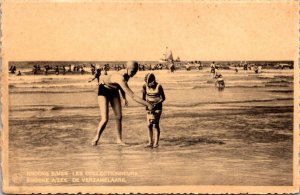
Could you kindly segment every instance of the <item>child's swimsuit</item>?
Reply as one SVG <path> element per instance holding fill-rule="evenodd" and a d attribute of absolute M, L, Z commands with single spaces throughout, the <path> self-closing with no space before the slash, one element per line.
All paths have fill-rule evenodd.
<path fill-rule="evenodd" d="M 146 84 L 146 101 L 150 103 L 154 103 L 159 101 L 161 98 L 161 94 L 159 92 L 160 84 L 157 84 L 155 88 L 154 89 L 149 87 Z M 153 110 L 162 110 L 162 102 L 161 102 L 157 104 L 156 105 Z"/>
<path fill-rule="evenodd" d="M 162 102 L 161 102 L 157 104 L 156 104 L 152 111 L 150 111 L 147 107 L 148 112 L 147 113 L 147 119 L 150 124 L 154 124 L 158 123 L 162 112 Z M 161 95 L 159 91 L 160 85 L 161 84 L 156 84 L 158 85 L 154 88 L 151 88 L 146 85 L 146 101 L 150 103 L 154 103 L 159 101 L 161 99 Z"/>

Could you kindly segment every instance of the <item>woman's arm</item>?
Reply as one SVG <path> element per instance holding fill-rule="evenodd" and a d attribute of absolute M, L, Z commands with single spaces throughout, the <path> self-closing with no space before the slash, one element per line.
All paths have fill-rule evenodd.
<path fill-rule="evenodd" d="M 94 78 L 88 81 L 89 82 L 91 82 L 97 78 L 95 76 Z"/>
<path fill-rule="evenodd" d="M 123 99 L 126 99 L 126 95 L 124 90 L 121 88 L 120 91 Z"/>
<path fill-rule="evenodd" d="M 138 103 L 148 107 L 150 110 L 154 107 L 151 104 L 145 101 L 141 98 L 135 95 L 131 89 L 129 87 L 127 83 L 124 79 L 123 76 L 119 75 L 120 74 L 116 74 L 112 76 L 111 77 L 111 82 L 114 82 L 119 84 L 119 85 L 126 94 L 126 95 L 130 97 L 135 101 Z"/>
<path fill-rule="evenodd" d="M 126 95 L 123 89 L 121 87 L 120 92 L 121 94 L 123 99 L 126 101 L 124 102 L 125 106 L 128 106 L 128 102 L 126 98 Z"/>

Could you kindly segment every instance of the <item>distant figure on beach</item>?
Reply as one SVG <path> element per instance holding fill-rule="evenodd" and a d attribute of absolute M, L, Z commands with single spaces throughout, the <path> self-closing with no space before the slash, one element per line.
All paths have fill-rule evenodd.
<path fill-rule="evenodd" d="M 96 70 L 96 69 L 95 65 L 91 64 L 90 66 L 91 66 L 90 70 L 91 68 L 91 74 L 94 75 Z"/>
<path fill-rule="evenodd" d="M 202 70 L 203 68 L 202 62 L 200 61 L 198 62 L 199 66 L 198 64 L 198 70 Z"/>
<path fill-rule="evenodd" d="M 173 61 L 171 63 L 170 70 L 172 74 L 175 70 L 175 65 Z"/>
<path fill-rule="evenodd" d="M 45 71 L 45 75 L 47 75 L 49 70 L 52 68 L 48 65 L 45 65 L 44 67 Z"/>
<path fill-rule="evenodd" d="M 66 69 L 64 65 L 63 65 L 62 69 L 63 67 L 63 75 L 67 74 L 66 73 Z"/>
<path fill-rule="evenodd" d="M 225 83 L 222 75 L 221 72 L 220 72 L 218 67 L 216 67 L 214 75 L 214 79 L 216 79 L 215 84 L 219 89 L 223 89 L 225 87 Z"/>
<path fill-rule="evenodd" d="M 244 63 L 243 65 L 243 69 L 246 70 L 248 69 L 248 67 L 247 63 Z"/>
<path fill-rule="evenodd" d="M 98 142 L 105 128 L 108 121 L 109 111 L 108 103 L 109 105 L 109 102 L 111 106 L 115 115 L 117 131 L 117 144 L 124 145 L 126 144 L 122 140 L 122 109 L 119 91 L 121 92 L 122 96 L 125 101 L 126 106 L 127 102 L 126 96 L 128 96 L 138 103 L 148 107 L 149 111 L 153 109 L 153 105 L 145 101 L 141 98 L 135 95 L 129 87 L 127 83 L 131 77 L 132 77 L 137 73 L 138 69 L 138 63 L 135 61 L 127 62 L 127 68 L 118 72 L 115 72 L 109 75 L 100 77 L 98 92 L 98 102 L 101 114 L 101 119 L 99 123 L 97 132 L 95 137 L 92 142 L 92 145 L 97 145 Z"/>
<path fill-rule="evenodd" d="M 84 67 L 82 66 L 80 66 L 80 73 L 83 74 L 85 73 Z"/>
<path fill-rule="evenodd" d="M 186 71 L 190 71 L 190 64 L 188 63 L 185 65 Z"/>
<path fill-rule="evenodd" d="M 238 71 L 238 67 L 239 66 L 235 65 L 235 70 L 236 74 Z"/>
<path fill-rule="evenodd" d="M 10 66 L 9 71 L 13 74 L 15 74 L 16 70 L 17 70 L 15 65 L 11 65 L 13 66 Z"/>
<path fill-rule="evenodd" d="M 148 132 L 148 143 L 145 147 L 151 147 L 155 148 L 159 146 L 160 128 L 159 123 L 162 112 L 162 104 L 165 100 L 165 96 L 163 88 L 160 84 L 156 82 L 155 75 L 152 73 L 148 73 L 145 78 L 145 83 L 143 86 L 143 91 L 142 89 L 143 95 L 143 99 L 153 105 L 155 107 L 151 110 L 147 109 L 146 107 L 147 112 Z M 156 131 L 156 135 L 153 143 L 153 127 L 154 127 Z"/>
<path fill-rule="evenodd" d="M 214 73 L 213 78 L 218 79 L 216 78 L 222 77 L 222 75 L 219 69 L 219 67 L 215 67 L 215 69 Z"/>
<path fill-rule="evenodd" d="M 94 77 L 92 80 L 88 81 L 91 82 L 96 79 L 97 79 L 98 84 L 99 84 L 101 73 L 101 69 L 100 65 L 96 65 L 95 68 L 94 74 L 95 72 Z"/>
<path fill-rule="evenodd" d="M 20 69 L 17 74 L 17 76 L 21 76 L 22 75 Z"/>
<path fill-rule="evenodd" d="M 251 64 L 249 64 L 248 67 L 249 70 L 253 69 L 252 68 Z"/>
<path fill-rule="evenodd" d="M 37 74 L 38 70 L 38 69 L 37 65 L 34 65 L 33 68 L 32 72 L 33 70 L 33 74 Z"/>
<path fill-rule="evenodd" d="M 216 67 L 215 65 L 215 62 L 213 61 L 210 67 L 211 67 L 211 73 L 213 73 L 214 75 Z"/>
<path fill-rule="evenodd" d="M 259 72 L 259 68 L 256 64 L 254 67 L 254 71 L 257 75 Z"/>
<path fill-rule="evenodd" d="M 57 65 L 55 69 L 55 74 L 58 75 L 59 75 L 59 66 Z"/>
<path fill-rule="evenodd" d="M 105 75 L 109 74 L 106 72 L 109 71 L 110 67 L 109 68 L 109 64 L 104 64 L 103 68 L 104 74 Z"/>
<path fill-rule="evenodd" d="M 70 63 L 68 66 L 68 72 L 72 72 L 72 65 Z"/>

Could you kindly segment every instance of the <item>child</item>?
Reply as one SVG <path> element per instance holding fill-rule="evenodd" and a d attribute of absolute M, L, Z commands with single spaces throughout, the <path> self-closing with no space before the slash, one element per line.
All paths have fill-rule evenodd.
<path fill-rule="evenodd" d="M 152 73 L 148 73 L 145 78 L 145 83 L 143 86 L 143 99 L 153 105 L 153 109 L 151 110 L 147 109 L 146 107 L 147 112 L 148 128 L 148 135 L 149 141 L 147 146 L 145 147 L 150 147 L 157 148 L 159 145 L 160 130 L 159 123 L 160 118 L 162 111 L 162 104 L 164 100 L 165 102 L 165 96 L 164 91 L 162 86 L 156 82 L 155 75 Z M 154 143 L 153 142 L 153 126 L 156 130 L 156 135 Z"/>

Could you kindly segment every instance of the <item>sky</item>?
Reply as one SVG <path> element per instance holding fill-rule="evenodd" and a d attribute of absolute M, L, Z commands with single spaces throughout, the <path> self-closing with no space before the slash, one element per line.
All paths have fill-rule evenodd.
<path fill-rule="evenodd" d="M 297 52 L 298 13 L 296 1 L 279 1 L 271 3 L 267 0 L 263 3 L 244 1 L 233 1 L 225 3 L 221 1 L 214 3 L 206 1 L 179 1 L 175 2 L 167 1 L 147 1 L 127 2 L 89 1 L 85 3 L 79 0 L 74 3 L 63 1 L 22 1 L 11 0 L 4 2 L 3 11 L 3 39 L 4 55 L 9 60 L 123 60 L 158 60 L 162 58 L 167 46 L 172 51 L 175 58 L 178 56 L 183 60 L 294 60 Z"/>

